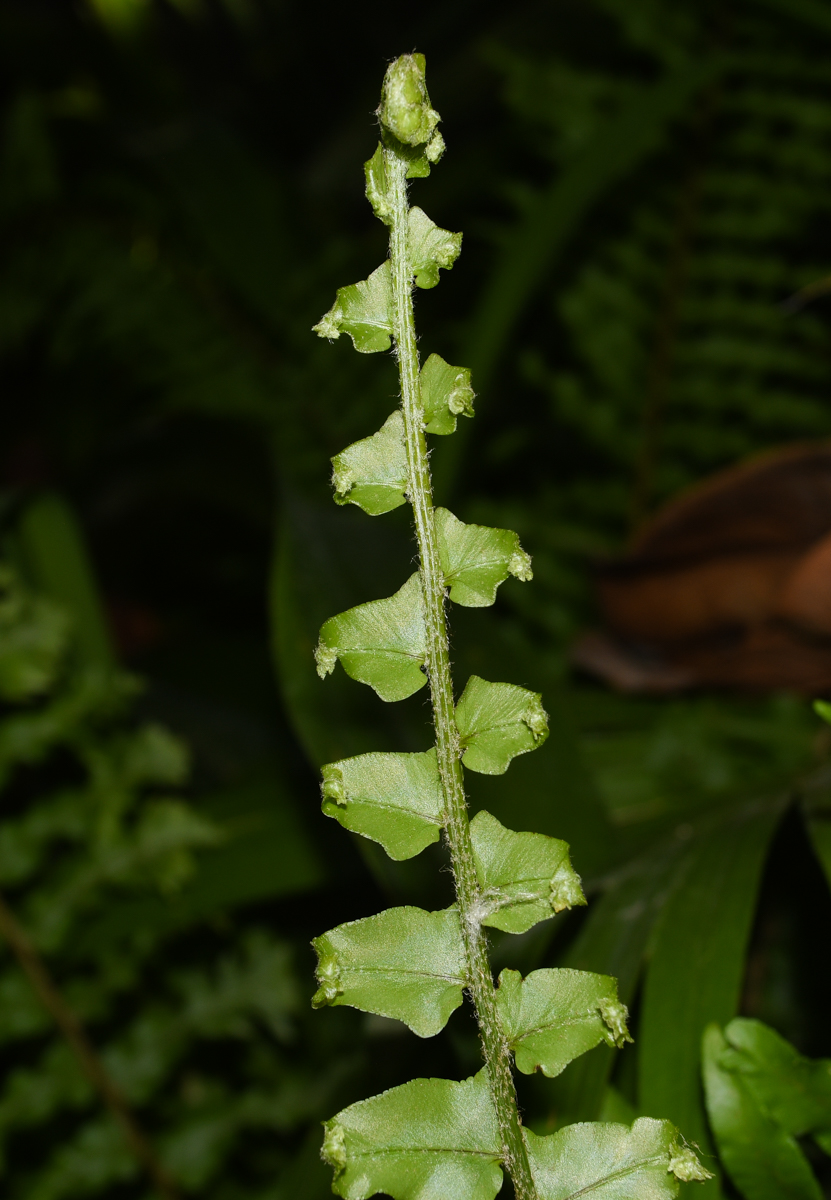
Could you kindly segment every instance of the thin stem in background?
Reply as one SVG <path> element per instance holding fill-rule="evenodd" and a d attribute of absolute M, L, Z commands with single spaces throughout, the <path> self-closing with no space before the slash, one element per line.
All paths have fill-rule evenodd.
<path fill-rule="evenodd" d="M 38 997 L 73 1050 L 85 1075 L 100 1095 L 120 1126 L 131 1151 L 144 1169 L 163 1200 L 180 1200 L 175 1184 L 159 1160 L 150 1142 L 131 1111 L 120 1090 L 111 1078 L 77 1017 L 65 1001 L 45 964 L 3 897 L 0 894 L 0 936 L 4 938 Z"/>

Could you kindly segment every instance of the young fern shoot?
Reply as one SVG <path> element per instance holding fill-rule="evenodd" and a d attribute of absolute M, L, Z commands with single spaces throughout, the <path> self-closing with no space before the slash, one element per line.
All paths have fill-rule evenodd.
<path fill-rule="evenodd" d="M 484 1067 L 468 1081 L 419 1079 L 348 1107 L 327 1123 L 322 1155 L 334 1170 L 333 1190 L 348 1200 L 363 1200 L 380 1191 L 398 1200 L 494 1200 L 507 1170 L 518 1200 L 555 1200 L 590 1192 L 610 1199 L 674 1196 L 680 1181 L 709 1176 L 669 1122 L 643 1118 L 631 1126 L 583 1123 L 540 1138 L 522 1126 L 511 1067 L 555 1077 L 573 1059 L 601 1042 L 620 1047 L 629 1037 L 614 978 L 570 970 L 504 971 L 494 988 L 484 929 L 520 933 L 585 899 L 564 842 L 540 834 L 511 832 L 486 811 L 468 820 L 463 770 L 502 775 L 513 758 L 541 746 L 549 729 L 540 696 L 518 686 L 472 677 L 455 703 L 446 624 L 446 602 L 481 608 L 494 603 L 497 586 L 510 575 L 530 581 L 531 563 L 514 532 L 466 524 L 433 503 L 426 434 L 452 435 L 459 416 L 472 416 L 470 373 L 432 354 L 420 369 L 411 294 L 414 286 L 431 289 L 460 253 L 461 236 L 439 228 L 408 200 L 408 180 L 427 176 L 445 148 L 425 85 L 423 55 L 404 55 L 387 68 L 380 107 L 381 143 L 365 167 L 367 195 L 378 218 L 390 227 L 390 257 L 364 281 L 339 290 L 334 305 L 314 329 L 331 340 L 345 332 L 363 354 L 396 348 L 402 404 L 377 432 L 333 458 L 335 498 L 376 516 L 409 502 L 417 536 L 419 569 L 392 597 L 360 605 L 325 622 L 315 658 L 322 679 L 340 663 L 350 677 L 371 686 L 384 701 L 404 700 L 429 682 L 436 743 L 427 753 L 371 753 L 327 765 L 323 770 L 323 810 L 346 828 L 380 843 L 393 859 L 409 859 L 444 834 L 452 861 L 457 903 L 440 913 L 402 906 L 340 927 L 314 940 L 318 956 L 316 1006 L 343 1004 L 403 1021 L 422 1038 L 438 1034 L 467 991 L 477 1013 Z"/>

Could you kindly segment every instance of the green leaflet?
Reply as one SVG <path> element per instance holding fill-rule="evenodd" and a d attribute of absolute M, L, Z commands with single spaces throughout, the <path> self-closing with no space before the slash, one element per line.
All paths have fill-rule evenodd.
<path fill-rule="evenodd" d="M 356 350 L 362 353 L 370 353 L 388 350 L 391 344 L 391 286 L 389 262 L 385 261 L 366 280 L 338 289 L 334 305 L 311 330 L 324 338 L 337 339 L 343 331 L 350 336 Z"/>
<path fill-rule="evenodd" d="M 552 1135 L 541 1138 L 526 1130 L 525 1137 L 532 1173 L 541 1200 L 568 1200 L 577 1196 L 600 1200 L 663 1200 L 677 1195 L 680 1181 L 702 1180 L 710 1177 L 692 1151 L 678 1141 L 678 1132 L 670 1122 L 641 1117 L 630 1127 L 609 1123 L 583 1123 L 569 1126 Z"/>
<path fill-rule="evenodd" d="M 369 918 L 345 924 L 315 939 L 312 944 L 319 958 L 316 974 L 320 986 L 313 1000 L 314 1007 L 345 1005 L 403 1021 L 420 1037 L 431 1037 L 443 1028 L 453 1011 L 461 1004 L 465 978 L 464 952 L 456 907 L 433 913 L 410 906 L 390 909 Z"/>
<path fill-rule="evenodd" d="M 470 381 L 471 373 L 469 369 L 451 366 L 436 353 L 429 355 L 420 372 L 420 385 L 425 431 L 432 434 L 449 435 L 455 431 L 458 416 L 473 417 L 474 394 Z"/>
<path fill-rule="evenodd" d="M 377 217 L 385 224 L 392 225 L 392 210 L 389 198 L 385 164 L 382 145 L 379 143 L 373 156 L 364 165 L 366 188 L 366 195 Z"/>
<path fill-rule="evenodd" d="M 393 217 L 385 162 L 383 154 L 383 146 L 379 144 L 373 156 L 364 165 L 366 188 L 366 195 L 377 217 L 385 224 L 391 225 Z M 414 148 L 405 147 L 402 143 L 398 148 L 402 155 L 409 160 L 408 178 L 429 176 L 431 164 L 438 162 L 444 152 L 444 140 L 437 130 L 427 145 Z M 389 134 L 384 141 L 390 141 Z"/>
<path fill-rule="evenodd" d="M 533 576 L 530 557 L 521 548 L 517 534 L 511 531 L 464 523 L 447 509 L 439 508 L 434 511 L 440 561 L 451 601 L 467 607 L 485 607 L 494 603 L 497 588 L 510 574 L 523 581 L 529 581 Z"/>
<path fill-rule="evenodd" d="M 322 1157 L 336 1171 L 332 1190 L 347 1200 L 363 1200 L 381 1191 L 396 1200 L 450 1200 L 459 1196 L 467 1200 L 493 1200 L 502 1183 L 500 1136 L 484 1068 L 474 1077 L 460 1082 L 438 1079 L 418 1079 L 351 1106 L 326 1123 Z"/>
<path fill-rule="evenodd" d="M 703 1040 L 703 1072 L 707 1112 L 723 1164 L 734 1182 L 747 1200 L 821 1200 L 823 1193 L 794 1137 L 762 1107 L 741 1070 L 731 1069 L 731 1053 L 729 1043 L 715 1023 L 705 1029 Z"/>
<path fill-rule="evenodd" d="M 380 515 L 396 508 L 405 503 L 408 483 L 408 468 L 402 415 L 399 409 L 390 416 L 379 431 L 372 436 L 352 444 L 332 459 L 335 502 L 342 505 L 352 502 L 370 515 Z"/>
<path fill-rule="evenodd" d="M 348 676 L 372 687 L 383 700 L 390 702 L 403 699 L 413 694 L 426 684 L 427 678 L 422 669 L 426 654 L 426 633 L 424 621 L 420 576 L 417 571 L 392 597 L 360 605 L 327 620 L 320 630 L 320 640 L 315 652 L 318 675 L 322 678 L 333 671 L 338 657 Z"/>
<path fill-rule="evenodd" d="M 535 749 L 545 741 L 548 735 L 548 719 L 538 694 L 508 683 L 491 683 L 472 675 L 456 707 L 456 721 L 460 735 L 465 768 L 487 774 L 503 774 L 514 757 Z"/>
<path fill-rule="evenodd" d="M 475 816 L 470 825 L 476 870 L 482 892 L 478 907 L 478 917 L 482 924 L 511 933 L 523 933 L 539 922 L 566 908 L 586 903 L 578 876 L 570 864 L 567 844 L 561 840 L 534 833 L 517 833 L 507 829 L 488 812 L 482 811 Z"/>
<path fill-rule="evenodd" d="M 720 811 L 691 842 L 682 864 L 670 879 L 660 917 L 650 937 L 650 952 L 643 989 L 638 1039 L 640 1079 L 639 1105 L 646 1111 L 664 1113 L 701 1147 L 710 1149 L 700 1085 L 700 1052 L 702 1032 L 710 1022 L 727 1023 L 739 1006 L 746 951 L 761 877 L 770 841 L 787 797 L 745 804 Z"/>
<path fill-rule="evenodd" d="M 392 859 L 400 861 L 417 855 L 428 845 L 438 840 L 443 822 L 443 796 L 437 764 L 435 748 L 423 753 L 370 753 L 323 766 L 323 812 L 339 821 L 344 827 L 381 844 Z"/>
<path fill-rule="evenodd" d="M 556 1076 L 573 1060 L 602 1042 L 619 1049 L 630 1039 L 626 1023 L 627 1008 L 618 1001 L 617 982 L 613 977 L 566 969 L 542 969 L 533 972 L 523 979 L 518 971 L 502 970 L 496 997 L 501 1023 L 519 1070 L 529 1075 L 540 1069 L 549 1078 Z"/>
<path fill-rule="evenodd" d="M 408 259 L 417 287 L 429 290 L 439 283 L 439 268 L 451 269 L 461 250 L 462 234 L 450 232 L 439 227 L 418 207 L 410 208 L 408 228 Z"/>
<path fill-rule="evenodd" d="M 758 1103 L 779 1125 L 795 1136 L 831 1130 L 831 1060 L 806 1058 L 773 1029 L 759 1021 L 745 1018 L 735 1018 L 724 1029 L 725 1046 L 718 1055 L 719 1067 L 740 1078 Z"/>

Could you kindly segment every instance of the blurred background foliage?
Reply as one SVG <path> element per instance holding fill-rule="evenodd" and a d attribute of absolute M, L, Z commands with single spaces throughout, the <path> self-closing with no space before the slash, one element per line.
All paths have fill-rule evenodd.
<path fill-rule="evenodd" d="M 569 668 L 569 642 L 596 618 L 591 564 L 625 548 L 630 532 L 677 491 L 761 449 L 831 436 L 828 273 L 831 265 L 831 15 L 817 0 L 559 0 L 322 8 L 272 0 L 1 0 L 0 363 L 3 397 L 0 630 L 0 1188 L 12 1200 L 189 1195 L 214 1200 L 313 1200 L 329 1194 L 328 1173 L 318 1161 L 319 1120 L 344 1104 L 420 1074 L 466 1076 L 477 1064 L 476 1030 L 461 1011 L 438 1039 L 424 1044 L 393 1023 L 341 1009 L 311 1015 L 313 934 L 391 903 L 449 904 L 441 849 L 400 865 L 330 828 L 316 805 L 320 763 L 371 749 L 425 749 L 431 740 L 421 699 L 386 707 L 338 675 L 320 685 L 310 655 L 320 621 L 342 608 L 392 591 L 414 551 L 400 512 L 375 523 L 330 504 L 328 457 L 379 426 L 396 391 L 394 363 L 315 340 L 309 332 L 340 284 L 363 277 L 384 257 L 384 234 L 364 201 L 361 164 L 375 148 L 371 115 L 386 59 L 414 46 L 425 53 L 450 152 L 419 194 L 437 222 L 466 231 L 463 262 L 418 308 L 423 347 L 474 368 L 478 418 L 433 452 L 438 493 L 463 519 L 516 528 L 535 560 L 534 586 L 506 585 L 494 611 L 453 612 L 456 668 L 542 690 L 553 720 L 551 741 L 500 779 L 472 778 L 471 799 L 510 824 L 567 837 L 592 903 L 511 943 L 512 966 L 572 965 L 618 975 L 637 1041 L 618 1055 L 599 1047 L 554 1081 L 521 1080 L 526 1120 L 541 1132 L 580 1118 L 670 1116 L 709 1158 L 712 1198 L 726 1190 L 705 1118 L 699 1068 L 702 1031 L 739 1015 L 766 1021 L 807 1056 L 831 1055 L 828 878 L 831 871 L 831 742 L 803 697 L 697 694 L 658 699 L 616 695 Z"/>

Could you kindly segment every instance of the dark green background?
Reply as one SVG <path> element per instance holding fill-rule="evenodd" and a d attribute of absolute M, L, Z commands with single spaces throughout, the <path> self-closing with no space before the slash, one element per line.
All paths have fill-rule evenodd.
<path fill-rule="evenodd" d="M 711 1155 L 697 1077 L 702 1026 L 742 1013 L 768 1021 L 810 1055 L 829 1055 L 828 887 L 814 846 L 827 846 L 822 765 L 829 746 L 804 699 L 694 695 L 660 701 L 617 697 L 567 667 L 569 641 L 595 619 L 591 564 L 623 548 L 634 524 L 686 485 L 763 448 L 830 435 L 828 303 L 822 294 L 796 311 L 787 298 L 828 273 L 831 253 L 831 14 L 814 0 L 746 0 L 729 5 L 649 0 L 322 7 L 270 0 L 77 3 L 1 2 L 2 134 L 0 153 L 0 348 L 2 511 L 7 549 L 30 586 L 64 603 L 76 618 L 76 665 L 110 653 L 147 682 L 133 719 L 164 722 L 192 747 L 191 805 L 228 830 L 179 892 L 102 893 L 50 966 L 69 991 L 143 936 L 150 949 L 131 982 L 84 1011 L 95 1044 L 117 1048 L 164 999 L 171 1024 L 176 970 L 187 964 L 212 996 L 221 959 L 240 963 L 255 930 L 288 947 L 281 971 L 295 982 L 280 1033 L 253 1016 L 245 1032 L 195 1035 L 155 1089 L 135 1090 L 134 1108 L 164 1153 L 165 1136 L 211 1108 L 179 1180 L 186 1193 L 223 1200 L 326 1196 L 329 1180 L 317 1160 L 318 1122 L 345 1104 L 421 1073 L 462 1077 L 477 1068 L 474 1028 L 463 1013 L 431 1044 L 344 1009 L 310 1014 L 314 934 L 392 903 L 448 904 L 450 886 L 440 850 L 398 866 L 319 815 L 318 765 L 369 749 L 425 749 L 431 738 L 422 696 L 388 707 L 339 673 L 321 685 L 310 656 L 319 623 L 344 607 L 391 593 L 407 575 L 414 550 L 403 511 L 376 520 L 330 503 L 329 457 L 379 427 L 396 402 L 395 363 L 310 334 L 338 287 L 363 278 L 385 257 L 385 233 L 364 200 L 361 164 L 375 149 L 373 114 L 386 61 L 413 48 L 426 54 L 431 98 L 443 117 L 447 157 L 413 195 L 435 221 L 466 236 L 458 265 L 416 303 L 421 350 L 473 368 L 478 417 L 432 456 L 438 498 L 464 519 L 516 528 L 535 562 L 534 584 L 506 583 L 493 610 L 452 613 L 457 680 L 473 672 L 541 690 L 552 719 L 550 743 L 500 779 L 472 778 L 471 799 L 514 827 L 567 837 L 590 896 L 590 909 L 493 948 L 499 967 L 567 963 L 619 975 L 637 1042 L 616 1057 L 598 1048 L 554 1082 L 520 1081 L 528 1122 L 539 1130 L 618 1111 L 670 1117 Z M 0 1175 L 11 1198 L 146 1195 L 135 1170 L 78 1170 L 96 1098 L 22 1101 L 15 1071 L 49 1092 L 51 1035 L 45 1026 L 0 1040 Z M 17 771 L 4 794 L 5 820 L 18 821 L 80 770 L 59 751 L 43 765 Z M 42 873 L 6 893 L 21 912 L 36 904 L 70 853 L 58 837 Z M 280 1096 L 264 1116 L 238 1115 L 264 1080 Z"/>

